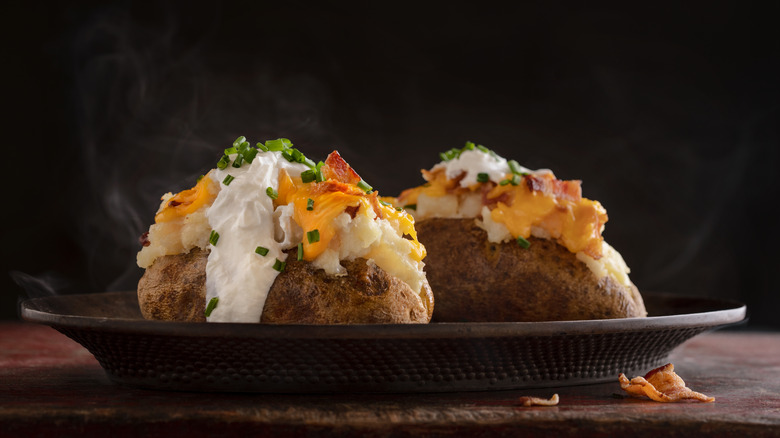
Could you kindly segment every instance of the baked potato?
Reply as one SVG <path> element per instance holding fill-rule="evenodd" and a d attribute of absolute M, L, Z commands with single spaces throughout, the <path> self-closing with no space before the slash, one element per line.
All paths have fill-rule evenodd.
<path fill-rule="evenodd" d="M 277 276 L 268 294 L 261 317 L 262 323 L 281 324 L 340 324 L 358 322 L 365 323 L 427 323 L 431 319 L 433 307 L 433 295 L 427 281 L 423 286 L 423 294 L 418 294 L 404 282 L 390 275 L 384 270 L 362 258 L 345 261 L 346 275 L 332 277 L 308 262 L 296 259 L 293 251 L 288 251 L 288 262 L 284 271 Z M 143 316 L 148 319 L 199 322 L 205 322 L 206 292 L 205 266 L 207 262 L 209 251 L 195 248 L 185 254 L 168 255 L 158 258 L 145 272 L 138 284 L 139 303 Z"/>
<path fill-rule="evenodd" d="M 425 268 L 429 282 L 436 286 L 437 303 L 433 321 L 464 322 L 554 321 L 618 318 L 641 316 L 646 312 L 636 286 L 626 287 L 609 275 L 599 278 L 569 250 L 549 239 L 529 237 L 530 246 L 526 249 L 513 242 L 490 242 L 486 232 L 472 219 L 431 218 L 417 223 L 418 237 L 428 251 Z"/>
<path fill-rule="evenodd" d="M 508 161 L 485 147 L 467 143 L 463 149 L 453 149 L 442 154 L 442 161 L 423 173 L 426 184 L 406 190 L 390 201 L 415 215 L 419 241 L 428 249 L 424 271 L 436 297 L 435 322 L 488 321 L 552 321 L 638 317 L 647 316 L 640 292 L 628 277 L 629 269 L 620 254 L 603 240 L 602 233 L 608 216 L 600 203 L 582 197 L 580 181 L 559 181 L 549 169 L 530 170 L 513 161 Z"/>
<path fill-rule="evenodd" d="M 136 259 L 145 272 L 138 284 L 139 305 L 144 317 L 151 319 L 186 321 L 320 324 L 428 323 L 433 310 L 433 296 L 423 270 L 424 246 L 417 240 L 413 216 L 379 199 L 378 195 L 334 150 L 324 162 L 313 163 L 284 138 L 257 144 L 256 150 L 242 136 L 226 151 L 216 167 L 201 178 L 194 187 L 176 194 L 164 194 L 153 224 L 142 237 L 143 246 Z"/>

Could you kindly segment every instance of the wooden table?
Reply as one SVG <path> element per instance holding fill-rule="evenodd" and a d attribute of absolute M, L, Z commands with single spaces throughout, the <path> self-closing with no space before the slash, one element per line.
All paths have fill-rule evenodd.
<path fill-rule="evenodd" d="M 0 436 L 95 436 L 116 438 L 128 436 L 302 436 L 472 436 L 615 436 L 622 433 L 633 437 L 654 436 L 780 436 L 780 332 L 718 331 L 699 335 L 676 349 L 669 360 L 691 389 L 716 397 L 715 403 L 690 402 L 667 404 L 626 397 L 617 382 L 604 384 L 530 390 L 437 394 L 391 395 L 291 395 L 209 394 L 153 391 L 123 387 L 110 382 L 93 356 L 84 348 L 49 327 L 19 322 L 1 322 L 0 327 Z M 521 407 L 517 399 L 524 395 L 549 397 L 556 392 L 561 398 L 557 407 Z"/>

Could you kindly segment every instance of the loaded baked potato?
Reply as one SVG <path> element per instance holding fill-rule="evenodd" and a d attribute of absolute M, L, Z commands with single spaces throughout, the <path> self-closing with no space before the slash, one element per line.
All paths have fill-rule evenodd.
<path fill-rule="evenodd" d="M 628 276 L 629 270 L 619 253 L 603 240 L 602 233 L 608 215 L 600 203 L 582 197 L 580 181 L 560 181 L 547 169 L 532 171 L 513 161 L 508 161 L 486 148 L 468 142 L 463 149 L 454 149 L 442 154 L 442 162 L 422 172 L 427 184 L 406 190 L 391 201 L 415 215 L 419 241 L 427 248 L 425 271 L 438 301 L 432 320 L 440 322 L 475 321 L 542 321 L 642 317 L 646 312 L 640 293 Z"/>
<path fill-rule="evenodd" d="M 194 188 L 175 194 L 164 194 L 153 225 L 142 238 L 143 247 L 136 259 L 145 272 L 138 285 L 139 304 L 144 317 L 151 319 L 187 321 L 326 324 L 359 323 L 428 323 L 433 312 L 433 296 L 423 270 L 424 246 L 417 241 L 413 217 L 383 201 L 335 151 L 323 162 L 315 164 L 284 139 L 258 143 L 256 150 L 241 136 L 225 153 L 216 168 L 201 178 Z"/>

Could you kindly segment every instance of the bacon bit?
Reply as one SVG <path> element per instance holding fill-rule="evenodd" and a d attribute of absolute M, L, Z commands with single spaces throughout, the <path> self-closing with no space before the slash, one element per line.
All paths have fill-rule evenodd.
<path fill-rule="evenodd" d="M 468 174 L 465 172 L 461 172 L 459 175 L 452 179 L 448 180 L 446 191 L 449 193 L 452 193 L 457 191 L 461 188 L 460 183 L 465 177 Z"/>
<path fill-rule="evenodd" d="M 564 199 L 574 202 L 578 202 L 582 199 L 581 180 L 559 180 L 550 175 L 541 176 L 529 175 L 525 175 L 524 180 L 529 190 L 541 192 L 546 195 L 552 195 L 560 199 Z"/>
<path fill-rule="evenodd" d="M 492 182 L 483 183 L 481 188 L 482 204 L 492 209 L 500 202 L 501 202 L 507 205 L 511 205 L 513 196 L 511 192 L 506 191 L 501 193 L 497 196 L 492 198 L 489 197 L 489 193 L 496 187 L 496 184 Z"/>
<path fill-rule="evenodd" d="M 365 195 L 364 191 L 354 185 L 331 179 L 318 183 L 314 183 L 311 189 L 311 193 L 314 195 L 318 195 L 333 192 L 340 192 L 351 195 Z"/>
<path fill-rule="evenodd" d="M 362 179 L 349 165 L 340 155 L 337 151 L 333 151 L 326 159 L 322 168 L 321 169 L 323 176 L 326 180 L 331 179 L 349 184 L 358 184 Z"/>
<path fill-rule="evenodd" d="M 559 399 L 558 394 L 553 394 L 553 396 L 549 399 L 540 398 L 536 397 L 524 396 L 519 398 L 518 401 L 520 405 L 525 407 L 538 406 L 554 406 L 558 405 Z"/>
<path fill-rule="evenodd" d="M 643 377 L 635 377 L 629 381 L 622 372 L 619 376 L 619 380 L 621 388 L 633 396 L 638 397 L 646 396 L 655 401 L 662 402 L 674 402 L 687 399 L 692 399 L 704 402 L 712 402 L 716 399 L 686 388 L 685 383 L 674 371 L 674 365 L 670 363 L 650 371 Z"/>
<path fill-rule="evenodd" d="M 375 219 L 381 219 L 385 218 L 380 205 L 377 190 L 368 195 L 369 201 L 373 208 L 376 215 Z"/>
<path fill-rule="evenodd" d="M 360 205 L 356 205 L 358 206 L 349 206 L 345 208 L 345 212 L 350 215 L 350 216 L 353 220 L 356 216 L 358 211 L 359 211 Z"/>
<path fill-rule="evenodd" d="M 144 247 L 148 247 L 151 243 L 149 239 L 148 238 L 149 233 L 150 232 L 146 231 L 138 239 L 140 244 Z"/>

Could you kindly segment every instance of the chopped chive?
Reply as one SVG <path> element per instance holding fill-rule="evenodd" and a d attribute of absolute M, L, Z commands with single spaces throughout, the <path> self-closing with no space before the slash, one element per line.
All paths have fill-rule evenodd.
<path fill-rule="evenodd" d="M 258 149 L 262 150 L 264 152 L 268 152 L 269 150 L 266 146 L 266 145 L 261 142 L 258 142 L 256 145 Z"/>
<path fill-rule="evenodd" d="M 505 179 L 505 180 L 500 181 L 499 185 L 504 186 L 510 184 L 511 181 L 509 179 Z"/>
<path fill-rule="evenodd" d="M 228 185 L 235 179 L 235 177 L 231 175 L 227 175 L 223 180 L 222 182 L 227 186 Z"/>
<path fill-rule="evenodd" d="M 357 185 L 359 188 L 367 193 L 369 193 L 373 190 L 372 186 L 371 186 L 363 180 L 361 180 Z"/>
<path fill-rule="evenodd" d="M 248 148 L 243 154 L 244 160 L 249 163 L 252 163 L 258 152 L 258 149 L 254 148 Z"/>
<path fill-rule="evenodd" d="M 196 183 L 201 181 L 204 177 L 206 175 L 201 175 L 197 178 Z"/>
<path fill-rule="evenodd" d="M 478 173 L 476 178 L 477 182 L 484 183 L 489 181 L 489 175 L 486 173 Z"/>
<path fill-rule="evenodd" d="M 240 168 L 243 164 L 244 160 L 243 156 L 239 155 L 238 155 L 234 161 L 232 165 L 232 167 L 236 168 Z"/>
<path fill-rule="evenodd" d="M 475 144 L 474 143 L 470 141 L 466 141 L 465 145 L 463 149 L 464 150 L 474 150 L 475 146 Z"/>
<path fill-rule="evenodd" d="M 224 154 L 227 155 L 236 154 L 237 152 L 237 151 L 236 147 L 229 147 L 231 148 L 227 148 L 224 150 Z"/>
<path fill-rule="evenodd" d="M 315 181 L 317 178 L 316 171 L 311 169 L 305 171 L 301 173 L 301 178 L 303 183 L 309 183 Z"/>
<path fill-rule="evenodd" d="M 521 174 L 522 172 L 520 164 L 515 160 L 509 160 L 508 163 L 510 169 L 512 173 L 517 174 Z"/>
<path fill-rule="evenodd" d="M 284 143 L 281 139 L 277 139 L 275 140 L 267 140 L 265 143 L 265 147 L 270 151 L 283 151 L 286 147 Z"/>
<path fill-rule="evenodd" d="M 312 211 L 314 207 L 314 200 L 310 198 L 308 198 L 307 201 L 307 205 L 306 209 L 309 211 Z"/>
<path fill-rule="evenodd" d="M 275 200 L 278 198 L 278 194 L 276 190 L 275 191 L 272 187 L 268 187 L 266 190 L 266 194 L 272 199 Z"/>
<path fill-rule="evenodd" d="M 209 243 L 215 247 L 219 239 L 219 234 L 216 230 L 212 230 L 209 239 Z"/>
<path fill-rule="evenodd" d="M 313 243 L 318 242 L 320 239 L 320 235 L 318 229 L 313 229 L 315 230 L 309 231 L 307 233 L 307 239 L 310 244 Z"/>
<path fill-rule="evenodd" d="M 405 209 L 416 210 L 417 206 L 417 204 L 408 204 L 403 207 Z"/>
<path fill-rule="evenodd" d="M 260 246 L 259 246 L 255 249 L 255 253 L 256 253 L 262 256 L 266 256 L 268 254 L 269 250 L 270 249 Z"/>
<path fill-rule="evenodd" d="M 518 245 L 525 249 L 529 248 L 530 246 L 530 242 L 521 236 L 519 236 L 518 235 L 517 240 Z"/>
<path fill-rule="evenodd" d="M 513 186 L 517 186 L 520 182 L 521 181 L 521 177 L 515 174 L 516 175 L 513 175 L 510 181 Z"/>
<path fill-rule="evenodd" d="M 399 212 L 403 211 L 403 208 L 401 207 L 395 207 L 395 210 Z"/>
<path fill-rule="evenodd" d="M 385 201 L 381 200 L 379 200 L 379 203 L 385 206 L 391 206 L 391 204 Z"/>
<path fill-rule="evenodd" d="M 298 150 L 299 149 L 291 148 L 290 150 L 290 154 L 293 160 L 293 162 L 299 163 L 303 163 L 306 158 L 303 153 Z"/>
<path fill-rule="evenodd" d="M 293 144 L 292 143 L 289 139 L 285 138 L 280 138 L 279 140 L 284 144 L 285 148 L 292 148 Z"/>
<path fill-rule="evenodd" d="M 476 148 L 485 153 L 489 153 L 492 151 L 486 147 L 482 145 L 477 145 Z"/>
<path fill-rule="evenodd" d="M 283 150 L 281 153 L 284 158 L 289 162 L 294 162 L 294 160 L 292 154 L 286 150 Z"/>
<path fill-rule="evenodd" d="M 228 165 L 230 163 L 230 159 L 228 155 L 223 155 L 217 164 L 217 167 L 221 170 L 225 169 Z"/>
<path fill-rule="evenodd" d="M 205 317 L 209 317 L 213 310 L 217 307 L 219 299 L 218 297 L 213 297 L 208 303 L 205 310 Z"/>
<path fill-rule="evenodd" d="M 304 164 L 310 168 L 313 169 L 316 167 L 316 163 L 310 159 L 308 158 L 304 158 L 303 164 Z"/>
<path fill-rule="evenodd" d="M 273 269 L 279 271 L 277 272 L 281 272 L 285 269 L 286 263 L 281 261 L 278 259 L 276 259 L 274 265 L 273 264 Z"/>
<path fill-rule="evenodd" d="M 303 250 L 303 243 L 301 242 L 299 244 L 298 242 L 297 260 L 302 262 L 304 253 Z"/>
<path fill-rule="evenodd" d="M 244 136 L 239 136 L 233 143 L 233 147 L 239 147 L 242 143 L 246 142 L 246 137 Z"/>

